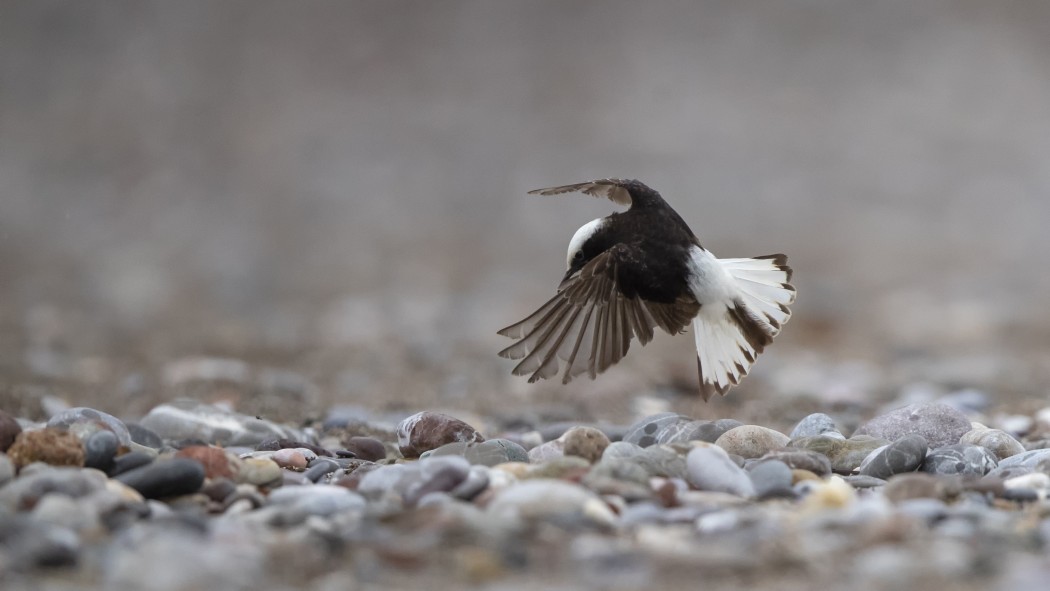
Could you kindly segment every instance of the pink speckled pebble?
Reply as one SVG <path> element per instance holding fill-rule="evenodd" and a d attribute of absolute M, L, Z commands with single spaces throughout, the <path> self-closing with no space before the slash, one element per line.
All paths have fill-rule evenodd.
<path fill-rule="evenodd" d="M 270 458 L 283 468 L 300 471 L 305 470 L 310 460 L 302 449 L 292 448 L 276 450 Z"/>

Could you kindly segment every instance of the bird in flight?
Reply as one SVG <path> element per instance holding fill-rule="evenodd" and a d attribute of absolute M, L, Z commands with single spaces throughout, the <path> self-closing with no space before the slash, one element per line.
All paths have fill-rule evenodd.
<path fill-rule="evenodd" d="M 592 379 L 623 358 L 635 337 L 643 346 L 653 338 L 656 327 L 674 336 L 692 325 L 696 345 L 701 397 L 707 402 L 715 393 L 723 395 L 746 375 L 758 356 L 789 320 L 796 294 L 785 254 L 778 254 L 749 258 L 718 259 L 701 245 L 695 234 L 659 193 L 636 180 L 605 179 L 535 190 L 529 194 L 554 195 L 576 192 L 610 200 L 629 209 L 587 223 L 574 234 L 568 248 L 565 274 L 555 295 L 527 318 L 498 332 L 517 341 L 498 353 L 502 357 L 520 361 L 513 370 L 513 375 L 529 375 L 529 383 L 560 375 L 563 385 L 585 372 Z"/>

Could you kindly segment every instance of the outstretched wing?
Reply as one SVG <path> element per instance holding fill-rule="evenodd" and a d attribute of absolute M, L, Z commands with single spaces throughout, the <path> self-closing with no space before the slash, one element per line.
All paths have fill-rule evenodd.
<path fill-rule="evenodd" d="M 527 318 L 502 330 L 498 334 L 519 340 L 499 353 L 502 357 L 521 360 L 512 372 L 516 375 L 530 375 L 529 382 L 550 378 L 562 371 L 562 384 L 585 372 L 592 378 L 623 358 L 635 336 L 644 345 L 652 339 L 656 326 L 671 334 L 681 332 L 698 313 L 700 306 L 691 296 L 684 296 L 671 303 L 654 302 L 637 297 L 626 297 L 620 288 L 618 277 L 628 266 L 637 265 L 640 257 L 637 247 L 619 244 L 597 256 L 584 266 L 579 273 L 562 283 L 557 294 Z M 564 370 L 559 361 L 565 361 Z"/>
<path fill-rule="evenodd" d="M 606 198 L 618 204 L 627 206 L 644 205 L 662 200 L 659 194 L 654 190 L 637 180 L 609 179 L 601 179 L 588 182 L 553 187 L 529 191 L 529 194 L 544 195 L 556 195 L 574 192 L 578 192 L 595 197 Z"/>

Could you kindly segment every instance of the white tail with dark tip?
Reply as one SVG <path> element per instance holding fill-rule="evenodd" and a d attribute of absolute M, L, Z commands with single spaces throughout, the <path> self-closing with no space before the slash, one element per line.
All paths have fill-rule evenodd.
<path fill-rule="evenodd" d="M 690 287 L 701 307 L 693 322 L 697 350 L 701 397 L 708 401 L 715 393 L 723 395 L 748 373 L 756 358 L 780 331 L 791 315 L 788 306 L 795 301 L 795 289 L 790 284 L 791 270 L 782 254 L 746 259 L 719 259 L 703 248 L 697 247 L 692 251 Z"/>

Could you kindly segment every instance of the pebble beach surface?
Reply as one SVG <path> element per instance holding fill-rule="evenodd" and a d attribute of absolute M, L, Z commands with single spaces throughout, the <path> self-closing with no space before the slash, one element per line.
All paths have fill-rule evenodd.
<path fill-rule="evenodd" d="M 809 414 L 787 432 L 726 418 L 700 420 L 667 411 L 621 425 L 557 423 L 507 426 L 424 410 L 402 417 L 336 411 L 305 426 L 283 425 L 203 402 L 180 398 L 127 421 L 89 407 L 66 407 L 39 423 L 0 411 L 0 580 L 5 588 L 189 589 L 524 588 L 641 588 L 652 585 L 787 589 L 844 586 L 854 589 L 945 588 L 1028 588 L 1050 577 L 1050 437 L 1050 410 L 992 419 L 949 400 L 912 404 L 880 413 L 846 434 L 829 414 Z"/>

